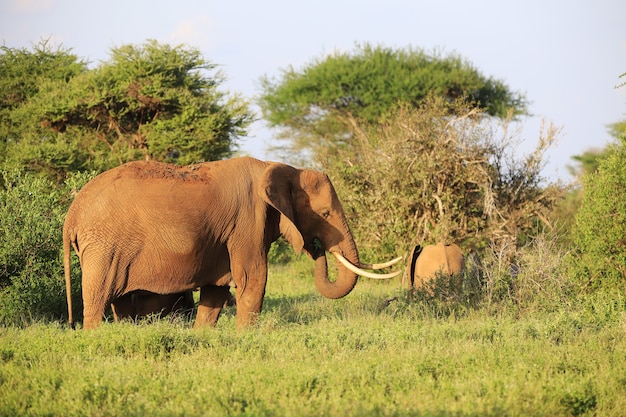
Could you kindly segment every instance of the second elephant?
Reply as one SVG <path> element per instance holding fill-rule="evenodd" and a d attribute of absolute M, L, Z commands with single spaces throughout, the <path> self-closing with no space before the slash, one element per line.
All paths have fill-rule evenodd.
<path fill-rule="evenodd" d="M 454 244 L 447 245 L 441 242 L 436 245 L 428 245 L 424 247 L 416 246 L 411 254 L 405 275 L 408 279 L 408 287 L 422 288 L 424 284 L 430 281 L 436 277 L 438 273 L 447 276 L 451 276 L 463 272 L 465 265 L 463 251 L 458 245 Z"/>

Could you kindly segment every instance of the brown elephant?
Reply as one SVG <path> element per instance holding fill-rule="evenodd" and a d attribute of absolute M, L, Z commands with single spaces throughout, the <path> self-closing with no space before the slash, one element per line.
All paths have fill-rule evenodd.
<path fill-rule="evenodd" d="M 455 275 L 461 273 L 465 267 L 464 256 L 460 247 L 455 244 L 451 244 L 447 245 L 441 242 L 436 245 L 428 245 L 423 248 L 419 245 L 415 247 L 410 257 L 405 274 L 408 279 L 408 287 L 422 288 L 425 283 L 435 278 L 438 273 L 449 276 Z"/>
<path fill-rule="evenodd" d="M 391 279 L 399 273 L 385 274 L 366 273 L 363 269 L 382 265 L 361 265 L 356 245 L 350 231 L 340 202 L 328 177 L 324 173 L 243 157 L 182 167 L 151 161 L 131 162 L 100 174 L 83 187 L 69 208 L 63 230 L 64 267 L 68 298 L 69 322 L 73 324 L 70 288 L 70 251 L 72 246 L 79 257 L 82 273 L 84 328 L 98 327 L 108 305 L 129 293 L 140 290 L 160 294 L 171 294 L 200 288 L 200 299 L 194 326 L 215 325 L 227 298 L 229 284 L 236 287 L 237 327 L 242 328 L 255 321 L 262 308 L 267 278 L 267 254 L 271 244 L 282 234 L 299 254 L 302 250 L 315 260 L 314 282 L 319 292 L 327 298 L 342 298 L 353 289 L 359 275 Z M 336 281 L 328 280 L 326 250 L 340 260 Z"/>

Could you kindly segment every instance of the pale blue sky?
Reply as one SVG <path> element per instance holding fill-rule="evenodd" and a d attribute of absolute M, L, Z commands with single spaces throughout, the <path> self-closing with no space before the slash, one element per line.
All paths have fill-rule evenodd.
<path fill-rule="evenodd" d="M 563 128 L 560 141 L 548 154 L 549 164 L 544 173 L 547 177 L 568 179 L 566 165 L 571 163 L 571 157 L 593 147 L 603 147 L 610 139 L 605 126 L 626 117 L 626 87 L 616 90 L 620 74 L 626 72 L 626 0 L 528 0 L 522 1 L 482 0 L 470 1 L 438 0 L 330 1 L 300 2 L 293 0 L 244 1 L 238 0 L 208 1 L 112 0 L 106 1 L 72 0 L 5 0 L 0 3 L 0 39 L 7 47 L 29 47 L 42 38 L 51 38 L 54 44 L 73 49 L 74 53 L 95 63 L 106 58 L 111 47 L 129 43 L 140 43 L 149 38 L 172 44 L 184 43 L 199 48 L 207 59 L 219 65 L 228 79 L 224 87 L 251 99 L 257 92 L 258 79 L 264 75 L 277 75 L 288 66 L 300 67 L 333 50 L 352 50 L 358 41 L 398 48 L 411 47 L 459 53 L 486 75 L 502 79 L 512 90 L 524 92 L 531 103 L 530 109 L 534 116 L 524 121 L 522 153 L 532 149 L 537 140 L 541 117 Z M 257 123 L 242 144 L 242 151 L 261 158 L 271 158 L 264 150 L 272 140 L 270 132 Z"/>

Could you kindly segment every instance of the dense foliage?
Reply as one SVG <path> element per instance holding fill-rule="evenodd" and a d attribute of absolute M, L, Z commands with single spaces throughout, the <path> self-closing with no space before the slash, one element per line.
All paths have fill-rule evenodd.
<path fill-rule="evenodd" d="M 547 215 L 562 195 L 562 189 L 555 185 L 545 186 L 541 171 L 545 163 L 543 154 L 558 138 L 558 130 L 550 126 L 541 133 L 535 149 L 530 155 L 520 155 L 515 146 L 518 140 L 511 128 L 511 120 L 501 121 L 489 118 L 466 102 L 460 101 L 451 102 L 440 97 L 430 96 L 419 109 L 404 105 L 381 123 L 369 124 L 351 120 L 355 138 L 353 144 L 338 151 L 335 158 L 328 158 L 323 169 L 329 173 L 341 197 L 361 249 L 373 252 L 384 250 L 386 254 L 406 252 L 412 245 L 444 241 L 461 243 L 465 249 L 483 249 L 491 243 L 499 247 L 511 244 L 521 246 L 531 236 L 544 228 L 550 230 L 552 226 Z"/>
<path fill-rule="evenodd" d="M 18 145 L 39 130 L 39 123 L 35 121 L 28 121 L 18 115 L 19 110 L 38 94 L 43 87 L 51 83 L 65 84 L 71 79 L 82 74 L 87 70 L 87 66 L 68 50 L 59 49 L 54 51 L 45 40 L 34 46 L 32 51 L 21 48 L 0 47 L 0 166 L 5 166 Z M 18 163 L 16 167 L 22 168 Z"/>
<path fill-rule="evenodd" d="M 65 287 L 63 279 L 63 264 L 61 256 L 63 222 L 73 194 L 90 178 L 90 174 L 74 175 L 67 180 L 64 187 L 58 187 L 48 179 L 17 171 L 3 173 L 4 184 L 0 189 L 0 325 L 14 324 L 25 325 L 43 319 L 59 320 L 66 317 L 67 311 Z M 78 276 L 79 266 L 74 258 L 74 304 L 80 306 L 80 280 Z"/>
<path fill-rule="evenodd" d="M 576 216 L 576 241 L 579 252 L 579 259 L 577 259 L 577 272 L 580 278 L 593 287 L 602 286 L 624 286 L 626 282 L 626 242 L 624 238 L 626 234 L 626 200 L 624 193 L 626 189 L 626 129 L 616 143 L 608 149 L 605 157 L 601 159 L 597 170 L 584 176 L 583 181 L 583 195 L 581 205 Z"/>
<path fill-rule="evenodd" d="M 125 45 L 111 50 L 111 59 L 89 70 L 67 51 L 51 51 L 44 43 L 33 52 L 4 48 L 0 60 L 0 66 L 7 78 L 3 82 L 11 87 L 3 98 L 1 141 L 5 151 L 3 163 L 5 168 L 22 168 L 56 175 L 60 180 L 66 172 L 81 170 L 101 171 L 131 160 L 153 159 L 184 164 L 196 161 L 220 159 L 231 156 L 236 148 L 236 139 L 244 133 L 252 118 L 245 101 L 238 97 L 229 95 L 219 90 L 223 77 L 219 72 L 211 74 L 216 66 L 207 62 L 197 50 L 158 44 L 152 40 L 142 45 Z M 52 62 L 53 72 L 42 66 L 43 74 L 36 74 L 34 88 L 29 78 L 34 70 L 20 71 L 24 67 L 30 67 L 40 62 Z"/>
<path fill-rule="evenodd" d="M 418 49 L 394 49 L 366 44 L 357 47 L 354 52 L 334 52 L 314 61 L 301 69 L 287 68 L 279 79 L 261 78 L 262 94 L 259 101 L 264 117 L 272 125 L 283 129 L 284 136 L 290 143 L 286 148 L 291 152 L 304 150 L 314 163 L 325 159 L 321 152 L 351 141 L 350 131 L 341 118 L 348 116 L 374 124 L 400 102 L 417 107 L 431 94 L 443 97 L 450 102 L 463 97 L 492 116 L 506 117 L 511 109 L 517 114 L 524 114 L 527 110 L 527 103 L 523 95 L 511 92 L 503 82 L 483 75 L 468 62 L 457 55 L 430 54 Z"/>

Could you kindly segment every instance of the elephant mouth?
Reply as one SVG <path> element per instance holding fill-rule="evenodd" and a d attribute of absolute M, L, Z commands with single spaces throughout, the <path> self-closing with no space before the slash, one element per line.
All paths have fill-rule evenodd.
<path fill-rule="evenodd" d="M 354 265 L 340 253 L 332 250 L 331 252 L 338 262 L 352 272 L 360 276 L 373 279 L 389 279 L 397 276 L 403 271 L 398 271 L 386 274 L 382 273 L 373 273 L 365 270 L 365 269 L 376 270 L 382 269 L 394 265 L 403 259 L 402 255 L 388 262 L 375 264 L 369 264 L 359 263 L 359 265 Z M 320 239 L 316 237 L 309 243 L 305 245 L 306 249 L 314 260 L 315 260 L 322 256 L 325 256 L 326 249 Z"/>
<path fill-rule="evenodd" d="M 325 255 L 326 250 L 321 240 L 316 236 L 312 241 L 305 244 L 304 249 L 309 253 L 311 257 L 315 260 L 321 256 Z"/>

